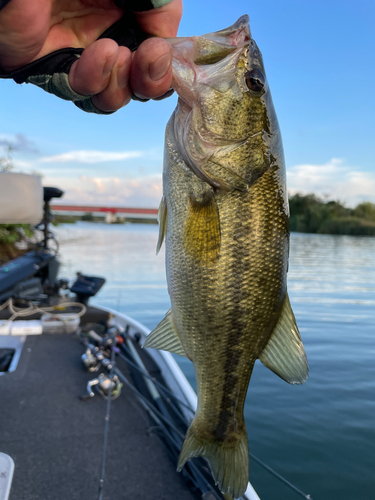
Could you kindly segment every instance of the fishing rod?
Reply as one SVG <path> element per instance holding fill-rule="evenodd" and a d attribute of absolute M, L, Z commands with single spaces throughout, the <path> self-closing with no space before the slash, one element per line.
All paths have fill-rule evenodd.
<path fill-rule="evenodd" d="M 145 381 L 150 394 L 153 399 L 154 403 L 158 408 L 158 415 L 166 424 L 170 426 L 173 431 L 166 435 L 174 445 L 178 454 L 183 443 L 185 436 L 177 427 L 173 425 L 171 427 L 172 418 L 164 403 L 160 394 L 156 388 L 153 381 L 146 377 Z M 203 476 L 196 465 L 193 462 L 190 467 L 195 476 L 194 477 L 196 485 L 204 494 L 209 493 L 216 494 L 211 485 Z M 122 335 L 122 336 L 127 344 L 127 349 L 142 371 L 142 374 L 147 372 L 146 368 L 137 352 L 131 339 L 127 336 Z M 183 424 L 187 429 L 188 423 L 184 417 L 183 420 Z M 163 423 L 162 428 L 167 432 L 168 432 Z M 125 349 L 125 345 L 123 343 L 121 348 Z"/>
<path fill-rule="evenodd" d="M 110 379 L 109 389 L 107 397 L 107 405 L 106 410 L 104 432 L 103 449 L 102 458 L 101 477 L 99 483 L 99 495 L 98 500 L 103 500 L 103 493 L 105 473 L 106 459 L 108 443 L 108 438 L 109 426 L 112 395 L 114 373 L 115 361 L 115 349 L 113 341 L 114 341 L 117 330 L 113 329 L 112 335 L 111 356 L 111 364 L 109 374 L 109 381 Z"/>
<path fill-rule="evenodd" d="M 153 377 L 144 369 L 141 368 L 130 360 L 129 357 L 125 356 L 119 351 L 119 356 L 127 362 L 131 366 L 145 377 L 149 378 L 155 385 L 172 399 L 181 405 L 188 410 L 194 415 L 195 413 L 193 409 L 179 398 L 175 396 L 175 394 L 171 391 L 168 388 Z M 130 356 L 130 353 L 126 346 L 122 344 L 120 349 Z"/>
<path fill-rule="evenodd" d="M 194 411 L 187 405 L 177 398 L 162 384 L 149 374 L 146 370 L 141 368 L 135 364 L 127 357 L 131 355 L 126 346 L 122 345 L 121 349 L 129 355 L 125 357 L 120 351 L 119 355 L 126 361 L 135 369 L 145 377 L 149 378 L 157 385 L 163 390 L 164 389 L 175 399 L 177 403 L 178 403 L 189 409 L 194 415 Z M 287 486 L 307 500 L 313 500 L 310 495 L 303 492 L 298 488 L 291 483 L 286 479 L 271 468 L 254 455 L 251 453 L 249 453 L 250 457 L 257 463 L 262 467 L 273 475 Z"/>
<path fill-rule="evenodd" d="M 96 348 L 89 344 L 85 343 L 93 357 L 97 359 L 97 365 L 107 369 L 110 373 L 110 382 L 101 376 L 88 386 L 88 395 L 81 398 L 85 400 L 93 396 L 91 385 L 95 385 L 102 395 L 107 394 L 107 410 L 105 420 L 104 441 L 102 459 L 102 470 L 99 488 L 99 500 L 102 500 L 105 474 L 105 468 L 110 412 L 110 400 L 114 399 L 111 385 L 114 377 L 118 378 L 133 391 L 137 399 L 146 410 L 152 419 L 163 432 L 163 436 L 168 443 L 170 452 L 174 448 L 173 457 L 176 458 L 183 443 L 185 435 L 173 422 L 173 420 L 153 382 L 147 377 L 149 383 L 146 387 L 152 399 L 152 403 L 130 382 L 115 364 L 114 357 L 115 353 L 119 354 L 119 349 L 114 346 L 114 341 L 120 332 L 114 328 L 110 328 L 114 332 L 112 336 L 104 338 L 93 332 L 89 336 L 101 344 L 101 348 Z M 220 500 L 221 496 L 216 493 L 213 486 L 200 471 L 196 464 L 189 464 L 184 473 L 198 490 L 203 494 L 202 499 Z M 141 365 L 142 374 L 147 373 L 142 361 L 132 345 L 128 338 L 127 354 L 124 358 L 127 364 L 133 363 L 128 359 L 129 355 L 136 363 Z M 189 422 L 178 412 L 179 420 L 183 423 L 185 432 Z M 93 367 L 91 363 L 87 365 L 87 350 L 83 358 L 86 368 Z M 111 361 L 109 361 L 108 356 L 104 350 L 111 348 Z M 105 392 L 106 383 L 110 389 Z M 176 413 L 177 407 L 172 405 Z M 116 391 L 116 397 L 120 391 Z M 171 404 L 170 398 L 167 403 Z"/>
<path fill-rule="evenodd" d="M 179 407 L 180 404 L 194 414 L 194 410 L 171 392 L 168 388 L 149 373 L 136 350 L 130 337 L 125 330 L 120 333 L 117 329 L 118 336 L 123 340 L 119 345 L 119 349 L 114 347 L 115 334 L 111 342 L 111 362 L 107 359 L 106 367 L 110 373 L 109 377 L 111 381 L 115 375 L 128 387 L 134 392 L 136 397 L 160 430 L 163 436 L 169 444 L 176 451 L 171 453 L 174 457 L 180 451 L 185 435 L 173 422 L 172 418 L 164 403 L 165 399 L 177 415 L 184 427 L 188 428 L 189 422 Z M 194 462 L 190 461 L 186 466 L 184 471 L 196 488 L 203 493 L 202 499 L 219 499 L 231 500 L 227 493 L 220 497 Z M 115 364 L 115 354 L 119 355 L 128 365 L 141 375 L 153 402 L 149 401 L 125 376 Z M 303 492 L 251 453 L 248 453 L 253 460 L 295 492 L 307 500 L 313 500 L 311 496 Z M 105 420 L 105 424 L 102 465 L 102 471 L 99 500 L 102 500 L 105 469 L 105 461 L 110 412 L 111 390 L 107 398 L 107 410 Z M 104 348 L 108 340 L 98 335 L 95 340 Z"/>
<path fill-rule="evenodd" d="M 185 436 L 175 425 L 152 405 L 145 396 L 142 395 L 134 385 L 129 382 L 129 381 L 118 368 L 115 368 L 115 373 L 135 394 L 137 398 L 157 425 L 164 430 L 164 435 L 172 445 L 173 444 L 177 452 L 180 450 Z M 207 481 L 194 463 L 190 463 L 189 468 L 196 475 L 189 474 L 191 480 L 196 487 L 204 494 L 210 493 L 215 498 L 220 500 L 220 498 L 214 490 L 211 484 Z M 177 441 L 166 427 L 165 424 L 174 430 L 181 439 Z"/>
<path fill-rule="evenodd" d="M 303 492 L 295 486 L 282 476 L 275 471 L 270 467 L 263 462 L 258 458 L 251 453 L 249 453 L 250 457 L 257 463 L 266 470 L 298 494 L 305 498 L 307 500 L 313 500 L 309 493 L 307 494 Z"/>

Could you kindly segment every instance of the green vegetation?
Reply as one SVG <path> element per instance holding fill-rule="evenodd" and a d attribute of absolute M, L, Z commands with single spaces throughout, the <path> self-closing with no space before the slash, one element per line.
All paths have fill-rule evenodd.
<path fill-rule="evenodd" d="M 25 253 L 28 249 L 28 238 L 32 237 L 34 233 L 30 226 L 27 224 L 4 224 L 0 226 L 0 265 L 1 265 Z M 24 244 L 20 249 L 14 244 L 24 242 Z"/>
<path fill-rule="evenodd" d="M 14 244 L 23 242 L 27 243 L 27 239 L 32 237 L 34 233 L 29 224 L 0 224 L 0 265 L 9 261 L 26 252 L 28 247 L 25 244 L 23 248 L 19 248 Z M 13 150 L 12 145 L 6 144 L 6 156 L 0 156 L 0 172 L 10 172 L 14 167 L 11 154 Z"/>
<path fill-rule="evenodd" d="M 53 226 L 57 226 L 60 224 L 67 224 L 74 223 L 79 220 L 81 220 L 81 216 L 75 216 L 56 214 L 54 212 L 52 222 Z"/>
<path fill-rule="evenodd" d="M 368 202 L 363 202 L 353 209 L 346 207 L 338 201 L 324 201 L 313 194 L 304 195 L 296 194 L 289 199 L 291 217 L 290 220 L 290 230 L 298 232 L 324 234 L 347 235 L 356 235 L 375 236 L 375 204 Z"/>
<path fill-rule="evenodd" d="M 7 154 L 4 158 L 4 156 L 0 157 L 0 172 L 2 171 L 4 172 L 11 171 L 14 167 L 12 158 L 11 153 L 13 149 L 8 143 L 6 146 Z"/>
<path fill-rule="evenodd" d="M 33 236 L 33 232 L 29 224 L 2 224 L 0 227 L 0 243 L 9 244 L 13 244 L 17 242 L 23 241 L 25 238 L 29 238 Z"/>
<path fill-rule="evenodd" d="M 93 222 L 94 220 L 94 218 L 93 213 L 89 212 L 82 215 L 81 220 L 84 221 Z"/>

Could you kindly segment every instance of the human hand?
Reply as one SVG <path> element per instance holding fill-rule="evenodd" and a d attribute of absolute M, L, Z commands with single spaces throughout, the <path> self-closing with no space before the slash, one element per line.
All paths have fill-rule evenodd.
<path fill-rule="evenodd" d="M 91 100 L 95 107 L 104 112 L 115 111 L 128 103 L 133 93 L 144 98 L 156 98 L 167 92 L 171 85 L 172 78 L 171 59 L 171 46 L 162 38 L 152 38 L 145 40 L 133 54 L 127 47 L 118 46 L 113 39 L 96 39 L 124 15 L 123 10 L 116 6 L 113 0 L 24 0 L 11 0 L 0 12 L 0 65 L 7 72 L 17 69 L 59 49 L 70 47 L 85 49 L 80 58 L 72 64 L 69 73 L 69 84 L 76 93 L 82 95 L 92 95 Z M 176 36 L 182 12 L 182 0 L 172 0 L 171 2 L 157 9 L 135 13 L 138 25 L 145 32 L 156 37 L 172 37 Z"/>

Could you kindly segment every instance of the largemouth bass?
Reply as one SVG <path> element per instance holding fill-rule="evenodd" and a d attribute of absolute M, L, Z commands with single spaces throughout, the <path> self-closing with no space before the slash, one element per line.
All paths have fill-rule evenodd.
<path fill-rule="evenodd" d="M 238 498 L 246 491 L 249 472 L 248 443 L 243 413 L 245 398 L 254 364 L 257 359 L 289 383 L 301 384 L 309 377 L 307 359 L 287 293 L 287 276 L 289 245 L 289 215 L 282 141 L 260 51 L 251 36 L 248 17 L 243 15 L 232 27 L 203 36 L 174 40 L 173 85 L 179 96 L 178 104 L 166 128 L 163 196 L 159 213 L 160 231 L 158 249 L 165 238 L 167 279 L 172 308 L 146 341 L 145 346 L 166 350 L 188 357 L 193 362 L 197 382 L 198 404 L 195 416 L 189 428 L 179 457 L 178 470 L 191 458 L 203 455 L 209 463 L 213 476 L 221 491 Z"/>

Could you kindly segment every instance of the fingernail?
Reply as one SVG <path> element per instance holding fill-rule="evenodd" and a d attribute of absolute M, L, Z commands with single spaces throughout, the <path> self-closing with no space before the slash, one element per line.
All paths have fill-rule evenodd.
<path fill-rule="evenodd" d="M 149 66 L 149 73 L 150 79 L 154 81 L 158 81 L 159 80 L 165 76 L 171 64 L 172 57 L 171 53 L 168 53 L 163 56 Z"/>

